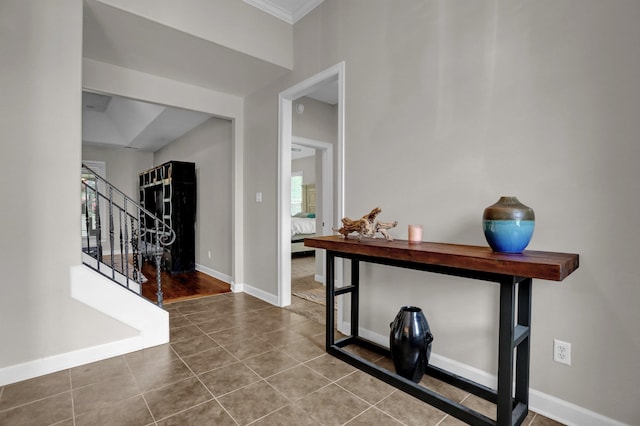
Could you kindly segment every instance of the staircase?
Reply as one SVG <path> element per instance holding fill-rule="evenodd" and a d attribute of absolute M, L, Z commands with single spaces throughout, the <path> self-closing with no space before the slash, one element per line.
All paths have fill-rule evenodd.
<path fill-rule="evenodd" d="M 142 286 L 146 279 L 141 271 L 143 259 L 154 262 L 156 268 L 157 304 L 162 308 L 163 298 L 161 276 L 161 265 L 165 248 L 175 242 L 176 232 L 162 220 L 141 206 L 83 163 L 81 184 L 82 220 L 81 228 L 82 244 L 82 262 L 87 266 L 121 286 L 137 294 L 142 296 Z"/>

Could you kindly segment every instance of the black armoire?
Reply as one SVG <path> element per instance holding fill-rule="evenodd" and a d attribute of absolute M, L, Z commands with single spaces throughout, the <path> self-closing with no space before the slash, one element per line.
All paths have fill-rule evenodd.
<path fill-rule="evenodd" d="M 153 213 L 176 232 L 176 240 L 164 249 L 162 260 L 162 268 L 171 274 L 195 271 L 195 230 L 196 208 L 196 189 L 195 164 L 189 162 L 171 161 L 139 174 L 140 204 L 146 209 Z M 147 229 L 153 229 L 153 220 L 148 217 Z M 146 244 L 155 244 L 155 236 L 151 235 Z"/>

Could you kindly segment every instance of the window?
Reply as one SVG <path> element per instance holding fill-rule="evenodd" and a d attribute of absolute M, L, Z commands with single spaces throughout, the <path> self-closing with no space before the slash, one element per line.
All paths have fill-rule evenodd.
<path fill-rule="evenodd" d="M 303 175 L 303 171 L 292 172 L 291 181 L 291 214 L 292 216 L 302 211 L 302 193 Z"/>
<path fill-rule="evenodd" d="M 86 173 L 82 173 L 82 180 L 86 185 L 87 187 L 82 186 L 81 195 L 81 201 L 82 237 L 86 237 L 88 233 L 91 237 L 96 235 L 97 220 L 96 199 L 96 179 L 92 174 Z"/>
<path fill-rule="evenodd" d="M 81 184 L 81 236 L 84 238 L 92 236 L 91 243 L 92 245 L 97 232 L 98 213 L 97 208 L 98 203 L 96 189 L 104 193 L 104 184 L 96 179 L 94 175 L 84 168 L 81 174 L 82 181 L 86 183 L 86 187 Z M 105 176 L 106 164 L 103 162 L 89 161 L 82 161 L 97 174 L 101 176 Z M 104 199 L 100 199 L 100 209 L 104 219 L 105 205 Z"/>

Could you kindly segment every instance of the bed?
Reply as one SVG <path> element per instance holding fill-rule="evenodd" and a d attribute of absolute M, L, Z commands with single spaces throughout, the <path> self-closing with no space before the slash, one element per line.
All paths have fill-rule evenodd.
<path fill-rule="evenodd" d="M 302 213 L 308 216 L 295 216 L 291 218 L 291 235 L 292 241 L 302 239 L 307 237 L 311 235 L 315 235 L 316 231 L 316 219 L 314 214 Z"/>
<path fill-rule="evenodd" d="M 291 217 L 291 247 L 292 255 L 295 254 L 310 253 L 315 251 L 315 249 L 306 247 L 304 245 L 304 239 L 311 237 L 316 236 L 316 221 L 315 214 L 302 213 L 295 216 Z"/>

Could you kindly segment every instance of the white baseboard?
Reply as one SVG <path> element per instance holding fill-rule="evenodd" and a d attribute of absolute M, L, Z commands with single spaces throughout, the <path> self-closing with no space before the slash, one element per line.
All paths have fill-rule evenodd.
<path fill-rule="evenodd" d="M 128 290 L 114 283 L 98 273 L 83 265 L 78 265 L 71 268 L 71 297 L 105 314 L 122 322 L 139 331 L 139 335 L 111 342 L 34 360 L 0 369 L 0 386 L 36 377 L 58 371 L 128 353 L 169 342 L 169 313 Z"/>
<path fill-rule="evenodd" d="M 529 403 L 530 410 L 549 418 L 570 426 L 600 426 L 605 425 L 624 426 L 625 424 L 569 402 L 530 388 Z M 437 354 L 431 353 L 430 364 L 494 389 L 497 387 L 497 377 L 484 371 Z M 360 329 L 359 333 L 362 338 L 389 348 L 389 337 L 364 329 Z M 350 333 L 350 322 L 342 322 L 340 330 L 348 334 Z"/>
<path fill-rule="evenodd" d="M 215 270 L 199 264 L 195 265 L 196 270 L 226 283 L 230 285 L 230 288 L 233 293 L 238 293 L 243 292 L 243 285 L 238 283 L 234 283 L 233 279 L 234 278 L 230 276 Z"/>
<path fill-rule="evenodd" d="M 226 283 L 232 285 L 233 279 L 232 277 L 226 274 L 220 272 L 208 267 L 199 264 L 195 264 L 195 269 L 200 272 L 204 273 L 210 276 Z"/>
<path fill-rule="evenodd" d="M 531 410 L 544 416 L 570 426 L 600 426 L 604 425 L 611 426 L 625 426 L 626 424 L 607 417 L 595 412 L 574 404 L 536 390 L 530 388 L 530 406 Z"/>
<path fill-rule="evenodd" d="M 278 300 L 277 295 L 272 294 L 246 284 L 240 284 L 239 287 L 240 288 L 239 292 L 244 292 L 250 295 L 260 299 L 275 306 L 278 306 Z"/>
<path fill-rule="evenodd" d="M 136 351 L 144 348 L 142 336 L 135 336 L 130 338 L 65 353 L 31 361 L 7 367 L 0 369 L 0 386 L 9 384 L 33 378 L 47 374 L 67 369 Z"/>

